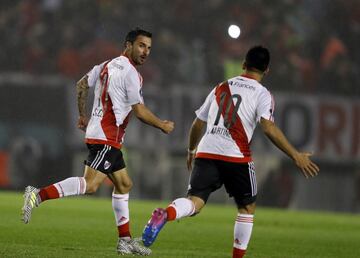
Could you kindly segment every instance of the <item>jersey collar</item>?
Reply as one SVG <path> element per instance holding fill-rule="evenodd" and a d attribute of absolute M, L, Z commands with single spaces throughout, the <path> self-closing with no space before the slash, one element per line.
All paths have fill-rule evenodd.
<path fill-rule="evenodd" d="M 125 54 L 121 54 L 121 56 L 123 56 L 127 58 L 132 65 L 136 68 L 136 66 L 134 62 L 126 55 Z"/>
<path fill-rule="evenodd" d="M 255 78 L 247 74 L 241 74 L 241 76 L 247 78 L 251 79 L 256 80 Z"/>

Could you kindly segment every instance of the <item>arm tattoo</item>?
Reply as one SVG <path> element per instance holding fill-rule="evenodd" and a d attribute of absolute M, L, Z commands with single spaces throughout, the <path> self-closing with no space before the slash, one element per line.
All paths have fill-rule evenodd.
<path fill-rule="evenodd" d="M 88 76 L 87 75 L 85 76 L 77 82 L 76 86 L 77 92 L 77 100 L 79 115 L 85 117 L 86 115 L 86 105 L 88 93 L 89 86 L 87 80 Z"/>

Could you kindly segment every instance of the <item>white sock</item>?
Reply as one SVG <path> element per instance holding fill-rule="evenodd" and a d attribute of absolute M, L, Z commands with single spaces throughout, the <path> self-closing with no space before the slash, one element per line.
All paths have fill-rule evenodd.
<path fill-rule="evenodd" d="M 179 219 L 184 217 L 188 217 L 194 214 L 195 212 L 195 207 L 192 201 L 186 198 L 179 198 L 175 200 L 168 206 L 174 208 L 176 212 L 176 219 Z"/>
<path fill-rule="evenodd" d="M 86 190 L 86 182 L 84 177 L 71 177 L 64 180 L 54 184 L 59 193 L 59 197 L 73 196 L 76 195 L 84 195 Z"/>
<path fill-rule="evenodd" d="M 238 249 L 245 250 L 247 249 L 247 246 L 250 240 L 251 235 L 253 226 L 253 221 L 254 215 L 248 214 L 242 214 L 238 213 L 235 223 L 234 230 L 234 242 L 233 247 Z"/>
<path fill-rule="evenodd" d="M 112 196 L 112 205 L 115 217 L 117 227 L 118 226 L 120 226 L 129 222 L 129 206 L 128 208 L 129 193 L 125 194 L 117 194 L 113 193 Z"/>

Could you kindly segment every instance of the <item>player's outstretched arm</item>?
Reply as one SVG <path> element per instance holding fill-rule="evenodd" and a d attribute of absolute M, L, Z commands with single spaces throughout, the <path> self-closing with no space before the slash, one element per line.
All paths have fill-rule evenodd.
<path fill-rule="evenodd" d="M 160 129 L 163 133 L 169 134 L 174 128 L 174 122 L 166 120 L 162 120 L 155 115 L 143 104 L 138 104 L 132 105 L 132 109 L 138 119 L 145 123 Z"/>
<path fill-rule="evenodd" d="M 283 133 L 275 124 L 275 123 L 267 119 L 261 118 L 260 123 L 261 127 L 263 131 L 272 142 L 281 150 L 291 158 L 292 158 L 296 165 L 301 170 L 303 174 L 306 178 L 313 177 L 317 175 L 319 171 L 319 167 L 308 158 L 313 154 L 306 152 L 299 152 L 292 146 Z"/>
<path fill-rule="evenodd" d="M 76 84 L 77 96 L 77 101 L 79 114 L 78 123 L 78 128 L 84 131 L 85 131 L 88 123 L 88 119 L 86 115 L 86 106 L 88 94 L 89 87 L 88 82 L 88 76 L 86 75 L 80 79 Z"/>
<path fill-rule="evenodd" d="M 206 122 L 203 121 L 197 118 L 195 118 L 190 129 L 189 136 L 188 150 L 187 161 L 187 167 L 190 172 L 192 169 L 192 163 L 195 156 L 197 146 L 199 142 L 202 135 L 203 128 L 205 127 Z"/>

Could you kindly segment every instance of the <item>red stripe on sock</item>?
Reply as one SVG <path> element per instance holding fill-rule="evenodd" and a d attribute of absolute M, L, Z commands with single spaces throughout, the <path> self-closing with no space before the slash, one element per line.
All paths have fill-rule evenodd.
<path fill-rule="evenodd" d="M 118 229 L 119 238 L 120 237 L 129 237 L 131 238 L 129 223 L 129 222 L 126 223 L 117 227 Z"/>
<path fill-rule="evenodd" d="M 242 223 L 240 222 L 245 223 L 253 223 L 254 218 L 253 217 L 249 217 L 243 216 L 239 215 L 241 216 L 237 216 L 236 221 Z"/>
<path fill-rule="evenodd" d="M 245 256 L 246 250 L 240 249 L 233 247 L 233 258 L 243 258 L 244 254 Z"/>
<path fill-rule="evenodd" d="M 39 194 L 42 202 L 47 200 L 50 199 L 56 199 L 60 197 L 58 191 L 54 185 L 50 185 L 50 186 L 43 188 L 40 190 Z"/>
<path fill-rule="evenodd" d="M 166 208 L 167 216 L 167 221 L 172 221 L 176 219 L 176 209 L 174 207 L 170 206 Z"/>
<path fill-rule="evenodd" d="M 239 218 L 235 220 L 238 222 L 251 223 L 253 223 L 253 219 L 247 219 Z"/>

